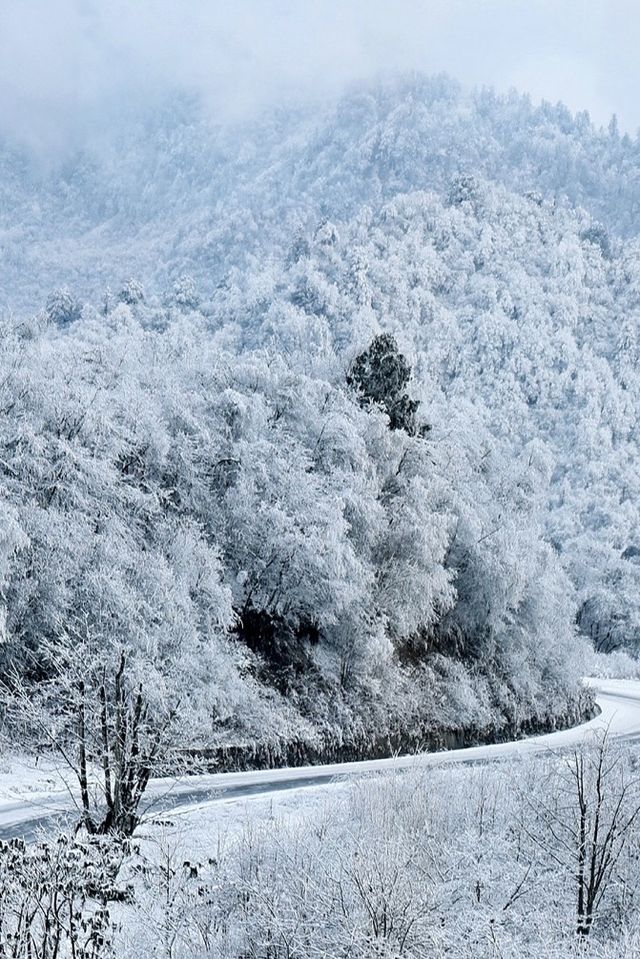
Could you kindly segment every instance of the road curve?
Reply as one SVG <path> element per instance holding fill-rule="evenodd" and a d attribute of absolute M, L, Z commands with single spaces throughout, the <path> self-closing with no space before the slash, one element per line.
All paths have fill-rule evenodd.
<path fill-rule="evenodd" d="M 552 751 L 561 751 L 587 743 L 605 729 L 613 739 L 640 744 L 640 680 L 604 680 L 591 678 L 584 681 L 594 688 L 600 714 L 591 721 L 570 729 L 515 741 L 448 751 L 328 765 L 194 776 L 174 781 L 164 779 L 151 781 L 146 799 L 148 815 L 187 813 L 192 806 L 240 798 L 248 799 L 288 789 L 327 784 L 333 780 L 379 771 L 399 770 L 418 766 L 488 762 Z M 77 819 L 73 793 L 67 789 L 52 793 L 36 793 L 27 798 L 0 803 L 0 840 L 20 837 L 30 841 L 59 824 Z"/>

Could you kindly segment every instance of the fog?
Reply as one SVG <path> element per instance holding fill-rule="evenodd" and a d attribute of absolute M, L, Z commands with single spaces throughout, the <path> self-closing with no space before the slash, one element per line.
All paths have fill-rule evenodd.
<path fill-rule="evenodd" d="M 597 123 L 606 123 L 615 112 L 622 128 L 634 133 L 640 124 L 639 63 L 640 19 L 635 0 L 554 0 L 298 0 L 42 0 L 0 0 L 0 132 L 43 151 L 56 152 L 81 141 L 97 129 L 110 129 L 122 113 L 161 96 L 175 86 L 199 92 L 216 118 L 237 117 L 291 96 L 332 95 L 350 81 L 394 70 L 446 71 L 468 85 L 489 83 L 502 91 L 514 86 L 538 99 L 563 100 L 573 109 L 587 109 Z"/>

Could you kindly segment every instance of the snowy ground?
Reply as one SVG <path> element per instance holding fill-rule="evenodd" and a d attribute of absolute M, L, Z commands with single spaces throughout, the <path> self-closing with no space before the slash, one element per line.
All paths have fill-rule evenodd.
<path fill-rule="evenodd" d="M 248 802 L 252 807 L 252 816 L 266 816 L 322 802 L 328 790 L 345 789 L 348 778 L 368 773 L 437 765 L 500 761 L 569 748 L 589 740 L 597 732 L 607 728 L 614 738 L 640 742 L 640 680 L 586 679 L 594 689 L 601 712 L 596 718 L 575 728 L 519 741 L 413 756 L 311 767 L 204 775 L 176 781 L 158 780 L 152 782 L 149 793 L 148 820 L 165 822 L 169 828 L 198 834 L 206 821 L 208 831 L 213 823 L 223 831 L 236 819 L 243 819 Z M 58 769 L 50 759 L 41 759 L 36 763 L 30 758 L 13 755 L 4 757 L 0 764 L 0 839 L 21 836 L 30 839 L 47 826 L 50 818 L 74 812 L 74 797 L 66 771 Z"/>
<path fill-rule="evenodd" d="M 585 681 L 597 689 L 597 702 L 602 712 L 593 720 L 571 729 L 518 741 L 421 755 L 310 768 L 271 770 L 197 777 L 203 783 L 198 787 L 188 781 L 176 785 L 173 808 L 152 817 L 142 835 L 180 848 L 182 852 L 198 860 L 206 859 L 216 844 L 223 844 L 250 821 L 255 828 L 274 820 L 305 818 L 325 810 L 328 795 L 337 800 L 346 794 L 354 778 L 365 774 L 478 763 L 515 761 L 532 755 L 560 751 L 591 740 L 597 733 L 607 729 L 612 737 L 629 742 L 640 741 L 640 680 L 603 680 L 590 678 Z M 197 789 L 205 790 L 208 779 L 215 796 L 197 799 Z M 180 799 L 183 788 L 191 791 L 184 802 Z"/>

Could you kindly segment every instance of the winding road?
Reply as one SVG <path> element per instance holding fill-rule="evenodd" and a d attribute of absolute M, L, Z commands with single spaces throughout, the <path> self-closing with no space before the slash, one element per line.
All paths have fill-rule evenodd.
<path fill-rule="evenodd" d="M 586 679 L 595 691 L 600 714 L 593 720 L 567 730 L 510 742 L 449 751 L 329 765 L 195 776 L 173 781 L 165 779 L 151 781 L 147 796 L 147 816 L 188 814 L 190 809 L 211 803 L 269 795 L 284 790 L 324 785 L 332 781 L 379 771 L 399 770 L 417 766 L 470 763 L 485 763 L 534 754 L 558 752 L 588 743 L 597 733 L 607 729 L 613 739 L 640 745 L 640 680 L 614 680 Z M 32 793 L 0 802 L 0 840 L 20 837 L 29 842 L 65 821 L 72 822 L 78 817 L 73 791 L 63 785 L 54 791 Z"/>

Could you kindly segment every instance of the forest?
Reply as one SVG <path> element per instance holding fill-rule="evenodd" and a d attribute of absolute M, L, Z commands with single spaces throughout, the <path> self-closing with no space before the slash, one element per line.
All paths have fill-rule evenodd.
<path fill-rule="evenodd" d="M 417 74 L 355 85 L 331 103 L 279 106 L 250 121 L 216 124 L 195 95 L 172 93 L 142 114 L 125 113 L 115 135 L 45 162 L 7 137 L 0 141 L 0 725 L 3 745 L 59 758 L 73 784 L 80 834 L 34 845 L 0 836 L 0 879 L 16 896 L 0 903 L 0 951 L 18 957 L 142 955 L 236 957 L 585 955 L 587 937 L 602 959 L 636 948 L 637 760 L 602 735 L 587 752 L 486 773 L 483 767 L 342 784 L 325 807 L 318 792 L 287 826 L 266 812 L 235 826 L 192 854 L 160 815 L 145 819 L 148 784 L 160 776 L 347 762 L 517 739 L 593 720 L 599 708 L 583 678 L 592 668 L 633 673 L 640 650 L 640 481 L 638 471 L 640 268 L 640 140 L 563 107 Z M 591 869 L 573 856 L 575 833 L 595 823 Z M 536 928 L 538 906 L 549 924 Z"/>
<path fill-rule="evenodd" d="M 176 95 L 137 126 L 123 121 L 120 156 L 87 148 L 62 166 L 43 169 L 10 144 L 2 152 L 3 399 L 2 476 L 4 499 L 3 662 L 23 662 L 36 682 L 81 642 L 100 658 L 125 649 L 156 678 L 152 695 L 179 699 L 181 669 L 198 709 L 193 740 L 209 749 L 261 746 L 265 753 L 361 749 L 370 736 L 397 743 L 443 730 L 484 729 L 487 736 L 523 722 L 552 724 L 580 709 L 577 682 L 585 649 L 635 651 L 640 605 L 636 449 L 638 289 L 636 141 L 547 103 L 534 108 L 526 96 L 465 92 L 448 78 L 414 76 L 349 90 L 335 106 L 275 112 L 255 123 L 215 128 L 192 98 Z M 51 294 L 37 293 L 49 275 Z"/>

